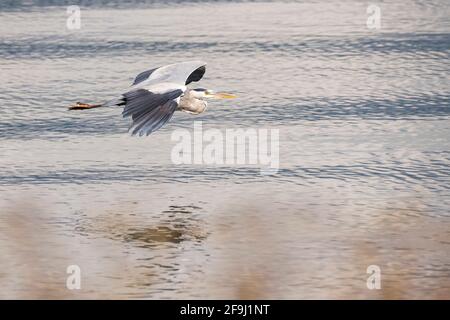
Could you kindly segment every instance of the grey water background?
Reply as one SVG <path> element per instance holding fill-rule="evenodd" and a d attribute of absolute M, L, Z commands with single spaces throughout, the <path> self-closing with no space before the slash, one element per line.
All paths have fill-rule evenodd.
<path fill-rule="evenodd" d="M 366 27 L 368 1 L 302 1 L 264 2 L 217 1 L 9 1 L 0 3 L 0 277 L 0 298 L 404 298 L 450 298 L 450 220 L 450 121 L 450 10 L 448 1 L 379 1 L 382 29 L 372 30 Z M 204 115 L 176 114 L 169 124 L 148 138 L 130 137 L 120 109 L 96 109 L 83 112 L 68 112 L 66 107 L 76 101 L 98 102 L 115 97 L 129 86 L 134 76 L 147 68 L 197 58 L 208 62 L 207 73 L 198 86 L 237 93 L 239 100 L 213 101 Z M 172 130 L 183 128 L 193 131 L 193 120 L 202 120 L 204 129 L 255 128 L 280 129 L 280 169 L 276 175 L 261 175 L 259 166 L 176 165 L 171 162 Z M 81 267 L 82 290 L 66 289 L 66 267 L 74 264 Z M 81 5 L 81 30 L 66 29 L 66 7 L 72 4 Z M 382 290 L 367 290 L 367 266 L 376 265 L 381 268 Z"/>

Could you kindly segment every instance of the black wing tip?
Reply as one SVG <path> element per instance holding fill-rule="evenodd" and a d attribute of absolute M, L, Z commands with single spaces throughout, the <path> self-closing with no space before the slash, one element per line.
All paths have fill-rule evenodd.
<path fill-rule="evenodd" d="M 161 67 L 157 67 L 157 68 L 150 69 L 142 72 L 136 76 L 132 84 L 132 86 L 136 85 L 136 84 L 140 83 L 149 78 L 152 73 L 156 70 L 160 68 Z"/>
<path fill-rule="evenodd" d="M 202 79 L 206 71 L 206 65 L 204 65 L 198 68 L 190 74 L 185 83 L 185 85 L 187 85 L 192 82 L 197 82 Z"/>

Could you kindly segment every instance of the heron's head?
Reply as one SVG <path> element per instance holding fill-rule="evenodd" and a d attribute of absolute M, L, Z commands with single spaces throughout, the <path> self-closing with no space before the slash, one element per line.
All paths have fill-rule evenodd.
<path fill-rule="evenodd" d="M 236 98 L 236 96 L 232 94 L 223 92 L 216 92 L 212 90 L 203 88 L 196 88 L 191 90 L 195 98 L 206 98 L 225 99 L 231 99 Z"/>

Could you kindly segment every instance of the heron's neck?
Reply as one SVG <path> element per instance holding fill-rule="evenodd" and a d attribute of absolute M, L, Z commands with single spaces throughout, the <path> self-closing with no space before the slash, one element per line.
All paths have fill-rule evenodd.
<path fill-rule="evenodd" d="M 199 114 L 205 111 L 207 107 L 207 102 L 204 100 L 194 97 L 194 95 L 193 90 L 189 90 L 181 97 L 178 109 L 192 114 Z"/>

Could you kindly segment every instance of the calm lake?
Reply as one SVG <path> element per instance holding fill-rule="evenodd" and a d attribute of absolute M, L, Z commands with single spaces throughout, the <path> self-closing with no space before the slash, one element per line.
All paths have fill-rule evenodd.
<path fill-rule="evenodd" d="M 221 1 L 12 1 L 0 3 L 0 292 L 0 298 L 236 299 L 240 298 L 297 299 L 324 298 L 450 298 L 450 6 L 448 1 L 381 1 L 374 9 L 365 1 L 293 1 L 271 2 Z M 75 101 L 102 102 L 126 91 L 137 74 L 150 68 L 188 60 L 202 60 L 208 63 L 204 78 L 194 86 L 235 93 L 238 99 L 211 101 L 206 112 L 197 116 L 178 112 L 166 126 L 148 137 L 131 137 L 127 132 L 129 122 L 121 117 L 121 108 L 101 108 L 79 112 L 66 110 Z M 194 130 L 194 120 L 202 123 L 203 130 L 262 129 L 279 131 L 279 170 L 265 175 L 255 164 L 175 164 L 170 154 L 176 144 L 170 135 L 177 129 Z M 81 272 L 81 289 L 72 291 L 66 287 L 67 267 L 76 264 Z M 377 266 L 381 274 L 381 290 L 368 290 L 369 266 Z M 67 6 L 78 3 L 81 15 L 79 28 L 71 28 Z M 375 27 L 369 23 L 377 12 L 380 24 Z"/>

